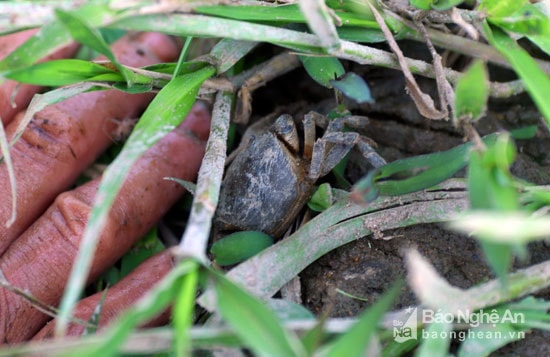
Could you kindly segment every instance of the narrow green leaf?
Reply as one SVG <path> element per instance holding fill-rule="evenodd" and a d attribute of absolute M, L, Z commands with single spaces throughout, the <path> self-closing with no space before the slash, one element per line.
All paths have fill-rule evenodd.
<path fill-rule="evenodd" d="M 201 14 L 218 16 L 233 19 L 246 21 L 265 22 L 265 21 L 286 23 L 291 22 L 297 22 L 304 23 L 305 19 L 297 4 L 288 4 L 286 5 L 273 6 L 257 5 L 235 5 L 231 6 L 223 5 L 201 6 L 194 8 L 194 11 Z"/>
<path fill-rule="evenodd" d="M 479 235 L 478 238 L 488 264 L 491 268 L 504 287 L 508 286 L 508 276 L 507 274 L 511 266 L 513 253 L 511 245 L 503 243 L 491 241 L 489 236 Z"/>
<path fill-rule="evenodd" d="M 258 22 L 268 22 L 276 24 L 297 23 L 305 23 L 306 19 L 300 10 L 298 4 L 284 4 L 271 6 L 265 5 L 222 5 L 200 6 L 194 8 L 194 12 L 207 15 L 211 15 L 238 20 Z M 356 26 L 362 28 L 380 29 L 372 17 L 368 18 L 362 14 L 357 14 L 350 12 L 339 11 L 337 15 L 342 21 L 342 27 L 347 27 Z M 333 5 L 339 5 L 342 3 L 334 4 L 328 4 L 328 0 L 326 4 L 333 8 Z M 343 2 L 344 6 L 349 2 Z"/>
<path fill-rule="evenodd" d="M 354 185 L 352 192 L 353 200 L 370 202 L 380 195 L 395 196 L 417 191 L 431 187 L 443 181 L 451 176 L 466 165 L 472 143 L 466 143 L 446 151 L 427 154 L 395 161 L 371 171 Z M 531 138 L 536 132 L 536 127 L 530 126 L 510 132 L 512 137 L 524 138 Z M 490 145 L 495 142 L 499 134 L 495 133 L 482 138 L 485 144 Z M 472 199 L 479 197 L 485 197 L 485 192 L 481 191 L 480 195 L 472 194 Z"/>
<path fill-rule="evenodd" d="M 96 63 L 75 59 L 63 59 L 35 64 L 32 66 L 12 71 L 4 74 L 5 78 L 11 79 L 19 82 L 43 86 L 62 86 L 84 81 L 88 80 L 97 76 L 108 74 L 114 74 L 115 72 L 108 68 Z"/>
<path fill-rule="evenodd" d="M 315 351 L 318 349 L 322 342 L 326 338 L 326 334 L 323 330 L 324 319 L 320 319 L 316 325 L 302 336 L 301 337 L 301 341 L 309 356 L 313 356 Z"/>
<path fill-rule="evenodd" d="M 61 304 L 56 334 L 62 335 L 76 301 L 80 295 L 85 283 L 85 278 L 88 274 L 97 243 L 97 238 L 105 225 L 110 208 L 128 172 L 135 161 L 149 148 L 179 124 L 185 117 L 192 107 L 201 84 L 215 72 L 214 67 L 206 67 L 194 73 L 175 78 L 164 87 L 153 100 L 134 129 L 120 154 L 105 172 L 101 183 L 96 194 L 95 203 L 90 215 L 75 262 L 73 266 Z"/>
<path fill-rule="evenodd" d="M 515 158 L 515 147 L 508 134 L 502 133 L 497 136 L 496 141 L 487 143 L 486 149 L 471 151 L 468 176 L 468 185 L 470 192 L 471 209 L 491 209 L 503 212 L 513 212 L 519 208 L 519 197 L 514 180 L 509 170 Z"/>
<path fill-rule="evenodd" d="M 378 195 L 389 196 L 400 195 L 425 189 L 435 185 L 450 177 L 467 164 L 467 153 L 472 143 L 466 143 L 446 151 L 423 155 L 394 161 L 386 165 L 372 171 L 365 177 L 360 180 L 354 185 L 352 195 L 357 199 L 363 197 L 368 202 L 374 200 Z"/>
<path fill-rule="evenodd" d="M 348 72 L 341 78 L 337 80 L 331 80 L 330 82 L 334 88 L 339 90 L 347 97 L 354 100 L 358 103 L 373 103 L 374 99 L 372 98 L 370 89 L 364 79 L 358 75 L 352 72 Z"/>
<path fill-rule="evenodd" d="M 29 66 L 60 48 L 71 43 L 72 39 L 70 34 L 66 27 L 57 21 L 53 21 L 42 26 L 40 30 L 28 40 L 0 62 L 0 71 L 12 70 Z M 90 26 L 97 27 L 111 22 L 124 14 L 119 11 L 112 9 L 107 3 L 103 2 L 94 1 L 84 3 L 83 5 L 73 10 L 74 14 L 86 19 Z"/>
<path fill-rule="evenodd" d="M 391 288 L 381 296 L 379 300 L 374 305 L 370 307 L 362 314 L 357 322 L 347 331 L 326 347 L 325 355 L 329 357 L 337 357 L 344 356 L 351 357 L 355 356 L 360 357 L 367 355 L 369 346 L 376 334 L 378 324 L 384 313 L 390 309 L 402 286 L 402 282 L 398 282 L 393 284 Z"/>
<path fill-rule="evenodd" d="M 174 350 L 176 356 L 182 357 L 191 355 L 192 348 L 191 343 L 190 329 L 193 324 L 195 302 L 195 298 L 197 291 L 197 287 L 199 272 L 199 265 L 195 263 L 191 270 L 181 279 L 182 281 L 173 310 L 174 340 Z"/>
<path fill-rule="evenodd" d="M 501 30 L 495 27 L 491 27 L 485 22 L 483 28 L 488 40 L 512 65 L 516 72 L 523 81 L 529 94 L 545 118 L 547 124 L 550 128 L 550 101 L 547 100 L 548 93 L 550 93 L 550 78 L 538 65 L 533 58 L 505 33 Z"/>
<path fill-rule="evenodd" d="M 138 76 L 120 64 L 111 50 L 108 43 L 103 38 L 100 31 L 93 27 L 85 20 L 76 14 L 59 9 L 55 11 L 57 17 L 67 28 L 75 40 L 90 47 L 96 51 L 102 54 L 110 60 L 124 77 L 129 86 L 136 81 Z"/>
<path fill-rule="evenodd" d="M 307 72 L 316 82 L 328 88 L 332 88 L 331 81 L 344 75 L 345 71 L 343 66 L 337 58 L 332 57 L 298 56 Z"/>
<path fill-rule="evenodd" d="M 548 330 L 550 330 L 550 314 L 547 312 L 550 311 L 550 301 L 531 296 L 529 296 L 518 302 L 514 302 L 502 305 L 497 309 L 502 316 L 512 317 L 507 319 L 510 322 L 516 327 L 525 328 L 538 328 Z"/>
<path fill-rule="evenodd" d="M 423 338 L 415 354 L 415 357 L 446 357 L 448 356 L 451 339 L 449 335 L 453 327 L 452 323 L 447 323 L 442 321 L 440 322 L 434 322 L 430 323 L 426 330 L 427 338 Z"/>
<path fill-rule="evenodd" d="M 305 352 L 298 339 L 291 331 L 285 329 L 279 319 L 259 300 L 231 282 L 218 273 L 213 273 L 215 280 L 215 288 L 217 296 L 217 302 L 219 311 L 225 321 L 233 328 L 243 341 L 253 352 L 256 356 L 305 356 Z"/>
<path fill-rule="evenodd" d="M 465 120 L 469 122 L 477 121 L 484 114 L 489 93 L 489 87 L 488 74 L 485 66 L 482 61 L 476 61 L 463 75 L 457 83 L 455 91 L 455 116 L 457 121 Z"/>

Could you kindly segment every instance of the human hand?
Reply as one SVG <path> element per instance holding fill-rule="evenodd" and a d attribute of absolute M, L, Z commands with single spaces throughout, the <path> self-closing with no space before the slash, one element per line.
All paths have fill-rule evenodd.
<path fill-rule="evenodd" d="M 12 290 L 18 289 L 47 305 L 57 305 L 63 291 L 93 203 L 100 178 L 95 179 L 71 191 L 66 192 L 83 170 L 91 164 L 112 142 L 113 133 L 119 129 L 118 124 L 127 119 L 137 117 L 152 98 L 153 94 L 129 94 L 111 90 L 81 94 L 43 109 L 35 115 L 21 137 L 10 150 L 17 185 L 16 220 L 8 227 L 4 224 L 10 220 L 12 206 L 8 171 L 5 162 L 0 163 L 0 194 L 3 199 L 0 203 L 0 270 L 4 288 L 0 288 L 0 344 L 21 342 L 28 339 L 46 323 L 48 316 L 39 311 L 25 298 Z M 99 239 L 99 244 L 88 281 L 93 281 L 103 271 L 113 264 L 146 232 L 152 227 L 184 191 L 178 183 L 162 179 L 168 176 L 190 181 L 194 179 L 201 163 L 205 141 L 209 132 L 209 112 L 205 105 L 196 104 L 182 125 L 165 137 L 143 155 L 130 172 L 111 210 L 108 222 Z M 152 33 L 128 34 L 113 45 L 113 50 L 120 62 L 135 67 L 176 60 L 180 49 L 168 36 Z M 22 116 L 20 112 L 6 127 L 7 139 L 11 139 Z"/>

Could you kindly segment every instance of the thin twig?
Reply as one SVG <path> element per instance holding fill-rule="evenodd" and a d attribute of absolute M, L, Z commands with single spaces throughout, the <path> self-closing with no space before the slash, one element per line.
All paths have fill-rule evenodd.
<path fill-rule="evenodd" d="M 437 52 L 427 32 L 427 30 L 423 23 L 415 20 L 415 24 L 423 37 L 426 45 L 433 59 L 433 65 L 436 76 L 436 81 L 440 103 L 441 111 L 447 114 L 448 110 L 448 107 L 454 107 L 454 93 L 453 89 L 445 77 L 441 56 Z"/>
<path fill-rule="evenodd" d="M 41 301 L 26 291 L 9 283 L 6 278 L 2 271 L 0 269 L 0 287 L 17 295 L 20 296 L 36 309 L 44 314 L 54 318 L 58 315 L 58 309 Z M 73 317 L 71 317 L 70 321 L 87 327 L 93 327 L 97 328 L 97 326 L 86 321 Z"/>
<path fill-rule="evenodd" d="M 174 250 L 174 255 L 179 259 L 191 257 L 203 262 L 207 262 L 206 252 L 212 220 L 217 205 L 226 157 L 226 145 L 229 127 L 232 102 L 232 95 L 224 92 L 218 92 L 213 111 L 211 129 L 204 158 L 198 176 L 197 185 L 190 217 L 180 244 Z"/>
<path fill-rule="evenodd" d="M 268 82 L 300 66 L 301 62 L 296 55 L 289 52 L 284 52 L 278 55 L 242 74 L 231 79 L 231 81 L 235 87 L 240 87 L 238 94 L 238 99 L 234 121 L 237 123 L 247 123 L 252 110 L 252 92 L 266 84 Z"/>

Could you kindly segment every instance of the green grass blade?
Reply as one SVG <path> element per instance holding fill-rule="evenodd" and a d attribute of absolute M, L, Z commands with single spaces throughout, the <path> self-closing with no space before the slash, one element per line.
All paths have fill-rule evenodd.
<path fill-rule="evenodd" d="M 378 195 L 387 196 L 395 196 L 413 192 L 428 188 L 437 184 L 450 177 L 460 169 L 464 167 L 467 162 L 467 153 L 472 143 L 466 143 L 446 151 L 422 155 L 405 159 L 397 160 L 379 168 L 371 171 L 368 175 L 357 182 L 353 188 L 353 194 L 356 199 L 362 199 L 369 202 L 375 199 Z"/>
<path fill-rule="evenodd" d="M 137 75 L 120 64 L 116 58 L 109 45 L 102 36 L 99 30 L 96 29 L 88 24 L 87 21 L 75 14 L 58 9 L 56 13 L 57 18 L 65 25 L 74 39 L 100 53 L 110 60 L 123 76 L 130 87 L 137 79 Z"/>
<path fill-rule="evenodd" d="M 162 89 L 149 106 L 136 126 L 120 154 L 105 172 L 95 199 L 96 203 L 92 210 L 84 233 L 79 251 L 68 281 L 66 290 L 61 304 L 56 333 L 62 335 L 67 325 L 68 319 L 77 300 L 80 295 L 85 284 L 96 247 L 98 238 L 106 222 L 110 208 L 128 172 L 135 161 L 149 148 L 179 124 L 185 117 L 190 110 L 200 87 L 204 80 L 213 75 L 215 71 L 213 67 L 207 67 L 194 73 L 175 78 Z"/>
<path fill-rule="evenodd" d="M 394 161 L 372 171 L 354 185 L 352 193 L 355 199 L 371 201 L 379 195 L 392 196 L 400 195 L 426 189 L 435 185 L 450 177 L 467 164 L 468 156 L 472 143 L 468 142 L 445 151 L 422 155 Z M 536 132 L 532 126 L 510 132 L 511 136 L 523 139 L 532 137 Z M 485 145 L 492 145 L 497 140 L 499 133 L 493 133 L 482 138 Z"/>
<path fill-rule="evenodd" d="M 523 81 L 529 94 L 545 118 L 548 127 L 550 127 L 550 102 L 547 97 L 550 92 L 550 77 L 542 70 L 531 56 L 524 50 L 511 38 L 504 32 L 496 27 L 491 27 L 485 21 L 484 26 L 484 30 L 489 43 L 495 47 L 511 64 L 516 72 Z"/>
<path fill-rule="evenodd" d="M 293 22 L 305 23 L 305 18 L 301 12 L 297 4 L 287 4 L 289 5 L 273 6 L 238 5 L 232 6 L 223 5 L 203 6 L 199 6 L 194 9 L 194 11 L 200 14 L 217 16 L 227 18 L 244 21 L 284 23 Z"/>
<path fill-rule="evenodd" d="M 305 352 L 297 336 L 285 328 L 280 320 L 260 300 L 246 292 L 223 276 L 217 273 L 214 274 L 218 309 L 223 318 L 236 332 L 241 338 L 244 343 L 258 356 L 304 356 Z"/>
<path fill-rule="evenodd" d="M 447 357 L 451 340 L 449 334 L 452 330 L 452 323 L 448 323 L 441 321 L 443 322 L 432 322 L 426 330 L 426 336 L 434 336 L 422 340 L 415 354 L 415 357 Z"/>
<path fill-rule="evenodd" d="M 33 36 L 0 62 L 0 72 L 2 72 L 30 66 L 42 58 L 67 45 L 72 41 L 70 33 L 64 25 L 57 21 L 46 24 Z M 97 2 L 90 2 L 74 10 L 74 14 L 86 19 L 87 23 L 92 27 L 98 27 L 109 23 L 122 14 L 112 9 L 108 6 Z"/>
<path fill-rule="evenodd" d="M 371 342 L 375 339 L 378 324 L 384 313 L 390 309 L 402 286 L 402 281 L 394 284 L 388 291 L 383 294 L 377 302 L 366 310 L 355 324 L 345 333 L 339 337 L 327 347 L 323 354 L 324 356 L 333 357 L 345 356 L 350 357 L 354 356 L 359 357 L 366 356 Z"/>
<path fill-rule="evenodd" d="M 10 79 L 20 82 L 25 83 L 43 86 L 62 86 L 84 81 L 97 76 L 114 73 L 111 69 L 96 63 L 75 59 L 64 59 L 40 63 L 32 66 L 12 71 L 5 74 L 4 77 Z"/>
<path fill-rule="evenodd" d="M 300 10 L 298 4 L 289 4 L 285 5 L 268 6 L 264 5 L 259 6 L 251 5 L 223 5 L 201 6 L 195 8 L 193 12 L 206 15 L 211 15 L 226 18 L 245 21 L 279 23 L 279 24 L 294 23 L 306 23 L 306 19 Z M 361 14 L 357 14 L 339 11 L 337 15 L 342 21 L 344 27 L 351 26 L 365 28 L 380 29 L 376 22 L 368 19 Z"/>
<path fill-rule="evenodd" d="M 189 356 L 192 349 L 191 342 L 190 329 L 193 324 L 195 301 L 199 272 L 199 266 L 197 262 L 182 279 L 178 294 L 173 310 L 173 322 L 175 335 L 174 338 L 174 347 L 175 355 L 180 357 Z"/>

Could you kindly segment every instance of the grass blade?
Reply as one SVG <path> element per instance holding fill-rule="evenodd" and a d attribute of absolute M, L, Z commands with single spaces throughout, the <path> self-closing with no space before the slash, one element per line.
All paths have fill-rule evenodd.
<path fill-rule="evenodd" d="M 487 23 L 484 23 L 484 30 L 489 43 L 495 47 L 512 65 L 515 71 L 524 82 L 528 92 L 546 120 L 547 126 L 550 126 L 550 101 L 547 100 L 548 93 L 550 93 L 550 79 L 546 73 L 541 69 L 532 57 L 504 32 L 498 28 L 489 26 Z"/>
<path fill-rule="evenodd" d="M 297 336 L 284 328 L 281 321 L 259 300 L 237 286 L 221 275 L 215 273 L 215 288 L 217 296 L 218 306 L 219 311 L 222 316 L 235 330 L 247 346 L 248 346 L 254 351 L 255 355 L 262 356 L 302 356 L 306 354 Z"/>
<path fill-rule="evenodd" d="M 0 119 L 0 152 L 2 155 L 0 161 L 0 163 L 5 162 L 11 188 L 11 216 L 8 221 L 4 222 L 0 222 L 0 224 L 5 224 L 6 228 L 7 227 L 11 226 L 15 221 L 17 217 L 16 211 L 17 207 L 17 197 L 16 180 L 12 162 L 11 157 L 9 153 L 9 146 L 3 124 Z M 7 197 L 3 199 L 7 201 Z"/>
<path fill-rule="evenodd" d="M 53 21 L 44 25 L 40 30 L 28 40 L 0 62 L 0 72 L 26 67 L 31 65 L 48 55 L 68 44 L 72 41 L 70 33 L 64 25 L 57 21 Z M 74 10 L 73 13 L 85 19 L 89 25 L 93 27 L 108 24 L 122 14 L 110 8 L 109 6 L 100 4 L 96 2 L 90 2 Z"/>
<path fill-rule="evenodd" d="M 423 339 L 416 352 L 414 357 L 447 357 L 451 339 L 449 338 L 445 338 L 452 330 L 453 324 L 442 321 L 443 322 L 432 322 L 425 331 L 428 338 Z"/>
<path fill-rule="evenodd" d="M 83 44 L 104 55 L 118 70 L 126 80 L 129 87 L 136 81 L 138 76 L 119 63 L 107 42 L 103 38 L 99 30 L 92 27 L 82 18 L 75 14 L 58 9 L 56 13 L 57 18 L 65 25 L 74 39 Z"/>
<path fill-rule="evenodd" d="M 189 272 L 182 278 L 181 284 L 178 288 L 178 295 L 176 299 L 173 311 L 173 322 L 175 335 L 174 338 L 174 348 L 176 356 L 184 357 L 190 355 L 192 346 L 191 343 L 190 329 L 193 323 L 195 300 L 196 293 L 199 274 L 199 264 L 194 261 L 195 265 L 190 266 Z"/>
<path fill-rule="evenodd" d="M 96 63 L 75 59 L 64 59 L 60 60 L 45 62 L 6 73 L 3 77 L 20 82 L 25 83 L 43 86 L 62 86 L 84 81 L 97 76 L 116 73 L 114 71 L 106 67 Z"/>

